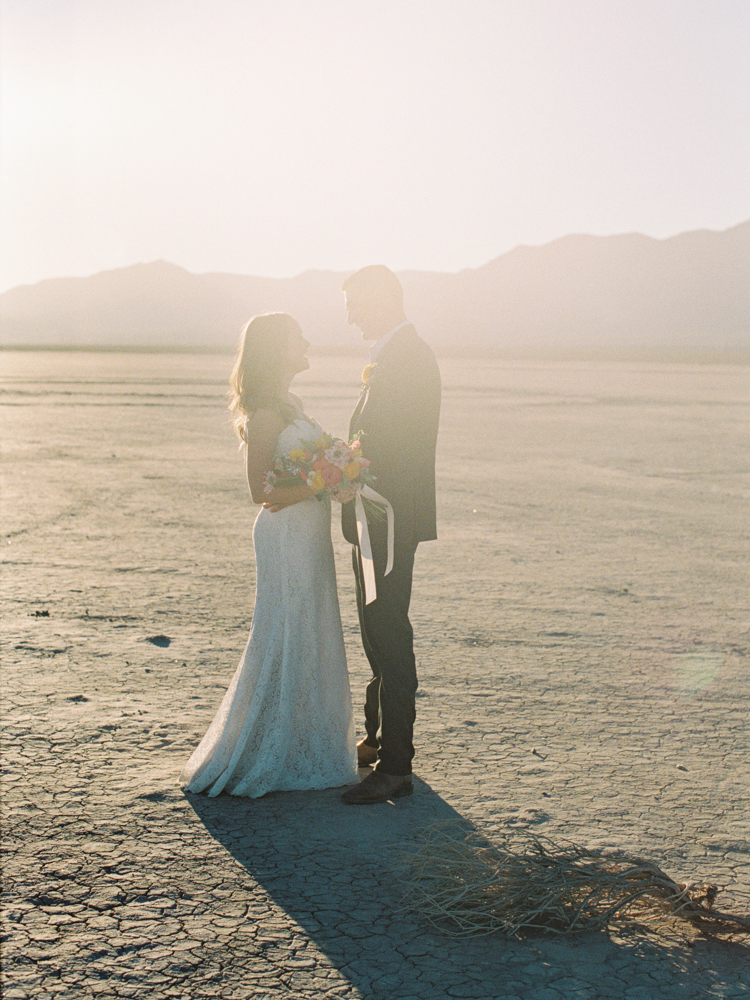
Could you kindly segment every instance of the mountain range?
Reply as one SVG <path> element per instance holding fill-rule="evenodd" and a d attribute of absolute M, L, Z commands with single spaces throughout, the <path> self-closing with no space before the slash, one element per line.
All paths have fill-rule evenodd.
<path fill-rule="evenodd" d="M 656 354 L 750 356 L 750 220 L 723 232 L 698 230 L 661 240 L 637 234 L 607 236 L 569 235 L 539 247 L 520 246 L 481 267 L 452 274 L 422 271 L 400 271 L 408 316 L 438 351 L 526 354 L 578 352 L 640 356 Z M 314 346 L 341 349 L 359 338 L 346 325 L 340 286 L 348 272 L 309 271 L 292 278 L 278 279 L 218 273 L 195 274 L 163 260 L 103 272 L 89 277 L 59 278 L 16 287 L 0 295 L 0 346 L 167 348 L 228 350 L 235 346 L 241 325 L 255 313 L 279 310 L 294 314 Z"/>

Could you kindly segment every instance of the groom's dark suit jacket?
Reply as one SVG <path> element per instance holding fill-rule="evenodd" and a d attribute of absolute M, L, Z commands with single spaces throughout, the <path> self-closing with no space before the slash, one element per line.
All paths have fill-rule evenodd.
<path fill-rule="evenodd" d="M 363 457 L 370 460 L 375 479 L 374 488 L 389 500 L 394 510 L 396 543 L 414 544 L 436 538 L 435 455 L 440 406 L 441 384 L 439 370 L 433 352 L 410 325 L 396 332 L 382 349 L 368 381 L 364 386 L 350 423 L 350 435 L 361 435 Z M 345 538 L 354 545 L 358 542 L 353 502 L 342 506 L 342 527 Z M 370 529 L 380 533 L 370 518 Z"/>

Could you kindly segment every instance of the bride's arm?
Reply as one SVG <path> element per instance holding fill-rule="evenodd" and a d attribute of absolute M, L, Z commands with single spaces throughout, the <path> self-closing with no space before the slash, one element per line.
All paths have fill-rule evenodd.
<path fill-rule="evenodd" d="M 263 475 L 271 470 L 279 436 L 285 425 L 279 414 L 272 410 L 259 409 L 246 421 L 246 472 L 249 491 L 254 503 L 269 506 L 277 510 L 281 506 L 297 503 L 315 496 L 315 492 L 304 483 L 291 487 L 275 488 L 270 492 L 264 492 Z"/>

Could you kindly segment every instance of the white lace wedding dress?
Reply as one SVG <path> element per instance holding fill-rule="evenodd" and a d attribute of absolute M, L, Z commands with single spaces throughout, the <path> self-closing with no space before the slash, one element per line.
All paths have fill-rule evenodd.
<path fill-rule="evenodd" d="M 212 724 L 184 768 L 179 781 L 188 791 L 258 797 L 270 791 L 328 788 L 356 782 L 358 778 L 350 692 L 338 601 L 331 535 L 330 503 L 313 498 L 273 513 L 261 508 L 253 529 L 257 578 L 255 606 L 251 633 L 242 658 Z M 301 416 L 281 432 L 277 450 L 285 453 L 323 433 L 318 423 Z"/>

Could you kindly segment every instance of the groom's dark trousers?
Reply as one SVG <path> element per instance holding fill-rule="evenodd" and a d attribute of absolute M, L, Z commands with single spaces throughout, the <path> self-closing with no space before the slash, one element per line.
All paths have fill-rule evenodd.
<path fill-rule="evenodd" d="M 359 546 L 353 547 L 353 563 L 356 585 L 357 603 L 363 647 L 374 676 L 366 688 L 365 711 L 366 743 L 375 748 L 380 747 L 378 768 L 387 774 L 402 775 L 411 773 L 414 752 L 413 729 L 415 718 L 415 697 L 418 684 L 413 646 L 413 631 L 408 615 L 412 586 L 412 575 L 416 545 L 400 543 L 395 548 L 393 569 L 387 577 L 383 576 L 386 559 L 386 543 L 382 527 L 370 524 L 370 532 L 376 576 L 377 599 L 366 605 Z"/>
<path fill-rule="evenodd" d="M 411 595 L 414 560 L 418 542 L 436 538 L 435 491 L 435 453 L 440 404 L 440 375 L 433 353 L 410 325 L 397 332 L 382 350 L 369 380 L 364 386 L 350 424 L 350 435 L 360 437 L 363 455 L 370 460 L 376 490 L 389 500 L 394 509 L 395 527 L 394 566 L 386 577 L 386 522 L 370 516 L 368 520 L 376 575 L 377 599 L 366 605 L 353 502 L 342 508 L 343 535 L 352 543 L 358 607 L 363 646 L 373 674 L 366 693 L 365 710 L 366 744 L 379 749 L 378 770 L 391 775 L 410 775 L 414 753 L 413 736 L 417 682 L 412 629 L 408 614 Z"/>

